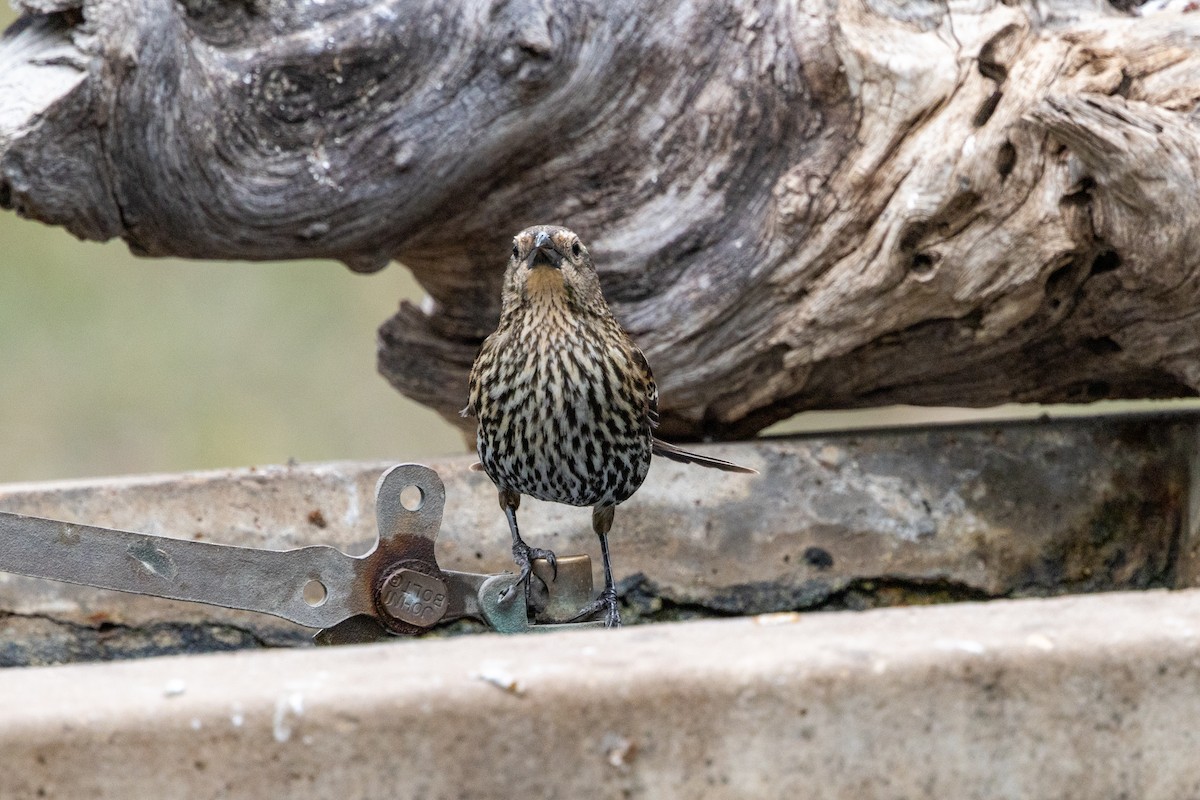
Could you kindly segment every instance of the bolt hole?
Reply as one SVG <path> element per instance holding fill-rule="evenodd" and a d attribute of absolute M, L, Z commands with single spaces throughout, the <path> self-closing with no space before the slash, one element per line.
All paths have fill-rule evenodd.
<path fill-rule="evenodd" d="M 400 500 L 401 504 L 406 510 L 414 512 L 419 511 L 423 506 L 425 499 L 425 495 L 423 491 L 419 486 L 413 485 L 408 485 L 401 490 L 400 495 Z"/>
<path fill-rule="evenodd" d="M 312 579 L 305 584 L 302 590 L 302 596 L 305 603 L 311 607 L 315 608 L 324 605 L 328 597 L 328 593 L 326 587 L 320 580 Z"/>

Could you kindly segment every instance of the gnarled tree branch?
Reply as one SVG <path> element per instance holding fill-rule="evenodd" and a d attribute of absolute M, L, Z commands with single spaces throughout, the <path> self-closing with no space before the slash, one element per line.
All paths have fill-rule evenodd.
<path fill-rule="evenodd" d="M 405 306 L 381 328 L 380 369 L 398 388 L 455 419 L 477 344 L 494 323 L 507 239 L 519 228 L 543 220 L 568 224 L 591 243 L 610 302 L 656 366 L 666 436 L 745 435 L 800 409 L 904 402 L 959 405 L 1193 395 L 1200 391 L 1200 250 L 1190 221 L 1200 210 L 1195 109 L 1200 98 L 1200 16 L 1176 13 L 1126 17 L 1079 1 L 973 4 L 847 0 L 794 4 L 733 0 L 719 7 L 626 0 L 597 5 L 569 0 L 415 2 L 224 0 L 29 0 L 27 17 L 0 44 L 0 201 L 87 238 L 123 237 L 137 253 L 213 258 L 329 257 L 369 272 L 395 257 L 411 268 L 430 295 L 422 308 Z"/>

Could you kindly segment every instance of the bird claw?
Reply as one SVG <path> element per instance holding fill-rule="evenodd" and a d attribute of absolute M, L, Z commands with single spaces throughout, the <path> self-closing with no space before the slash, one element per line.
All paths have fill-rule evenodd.
<path fill-rule="evenodd" d="M 557 579 L 557 558 L 553 552 L 545 549 L 530 547 L 523 542 L 513 545 L 513 555 L 514 563 L 520 570 L 517 580 L 501 594 L 499 600 L 503 603 L 509 602 L 518 586 L 524 585 L 527 599 L 529 601 L 532 590 L 531 585 L 531 578 L 536 577 L 533 573 L 532 568 L 533 562 L 539 559 L 544 559 L 550 564 L 552 571 L 552 580 Z M 544 584 L 541 594 L 545 595 L 549 591 L 543 580 L 537 579 Z"/>
<path fill-rule="evenodd" d="M 557 581 L 557 560 L 556 556 L 552 551 L 544 549 L 530 548 L 530 554 L 531 560 L 545 559 L 550 564 L 552 571 L 552 581 Z"/>
<path fill-rule="evenodd" d="M 605 628 L 616 628 L 621 626 L 620 614 L 618 609 L 616 592 L 615 588 L 610 587 L 603 589 L 599 596 L 567 622 L 578 622 L 586 620 L 601 610 L 605 611 Z"/>

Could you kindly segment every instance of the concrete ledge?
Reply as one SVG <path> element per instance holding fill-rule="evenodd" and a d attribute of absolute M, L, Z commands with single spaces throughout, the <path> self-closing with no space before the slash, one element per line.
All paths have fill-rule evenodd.
<path fill-rule="evenodd" d="M 1197 414 L 1175 414 L 879 431 L 766 440 L 708 448 L 709 452 L 757 467 L 762 475 L 740 477 L 659 460 L 641 491 L 619 509 L 611 543 L 627 622 L 805 609 L 835 609 L 1078 592 L 1181 587 L 1196 584 L 1197 513 Z M 375 534 L 373 488 L 386 463 L 337 463 L 0 487 L 0 509 L 118 528 L 274 549 L 321 543 L 363 553 Z M 77 587 L 0 573 L 0 665 L 18 665 L 304 643 L 312 631 L 266 616 Z M 437 551 L 443 568 L 487 572 L 510 570 L 509 535 L 488 477 L 468 469 L 471 457 L 432 462 L 447 485 L 447 506 Z M 526 540 L 564 554 L 589 553 L 600 567 L 588 510 L 527 501 L 520 510 Z"/>
<path fill-rule="evenodd" d="M 373 798 L 709 797 L 904 798 L 1183 798 L 1200 796 L 1200 591 L 1100 595 L 809 615 L 791 614 L 635 628 L 507 637 L 494 635 L 303 651 L 263 651 L 5 671 L 0 686 L 0 798 Z"/>

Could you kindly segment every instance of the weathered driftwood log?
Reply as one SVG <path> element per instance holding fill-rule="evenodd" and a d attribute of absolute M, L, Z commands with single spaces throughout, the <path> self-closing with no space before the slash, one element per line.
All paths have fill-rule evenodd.
<path fill-rule="evenodd" d="M 0 41 L 0 203 L 89 239 L 123 238 L 138 253 L 213 258 L 330 257 L 367 272 L 395 257 L 410 267 L 430 294 L 422 308 L 405 305 L 381 330 L 380 369 L 398 388 L 452 417 L 463 404 L 468 366 L 497 313 L 497 287 L 510 235 L 528 223 L 567 223 L 592 244 L 607 294 L 659 373 L 666 436 L 746 435 L 799 409 L 896 403 L 961 404 L 1195 395 L 1200 389 L 1200 188 L 1200 147 L 1191 115 L 1200 99 L 1200 14 L 1127 15 L 1088 0 L 984 2 L 729 2 L 717 5 L 621 0 L 610 2 L 269 2 L 265 0 L 17 0 L 30 14 Z"/>

